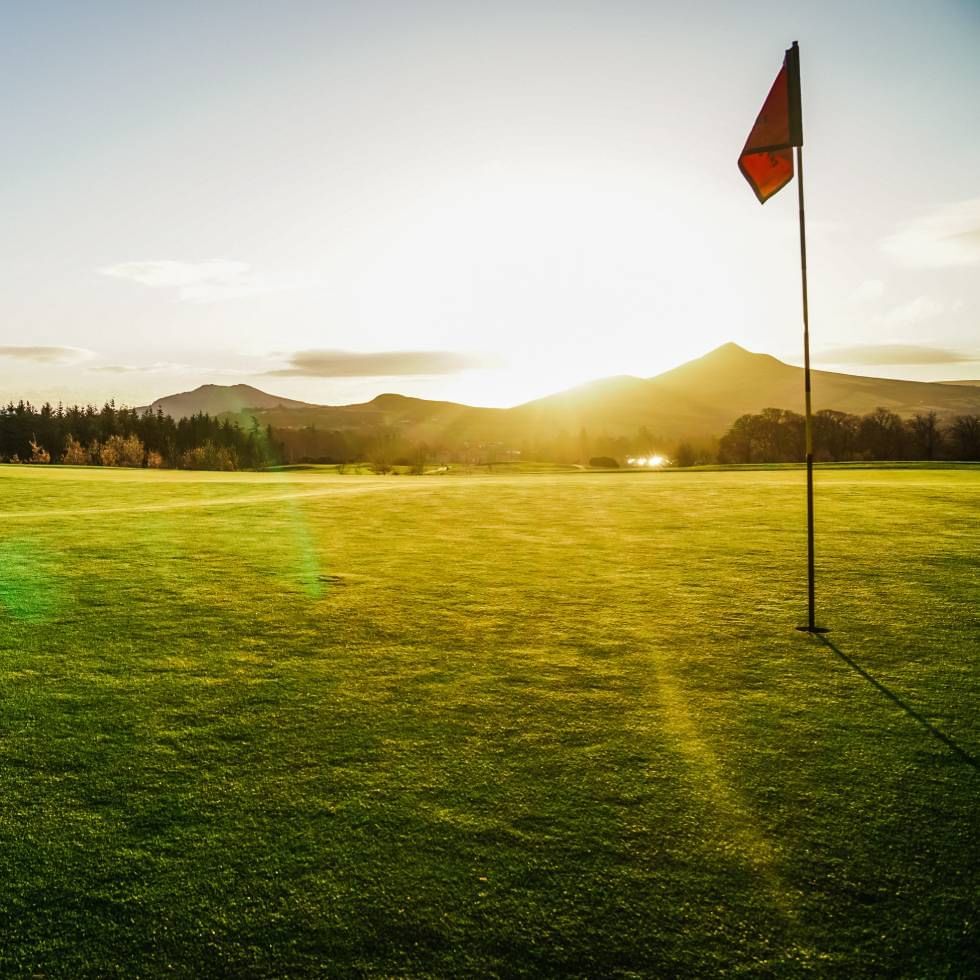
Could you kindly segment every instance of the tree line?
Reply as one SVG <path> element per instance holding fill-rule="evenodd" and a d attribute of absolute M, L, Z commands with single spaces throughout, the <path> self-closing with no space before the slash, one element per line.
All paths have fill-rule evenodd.
<path fill-rule="evenodd" d="M 934 411 L 916 414 L 907 421 L 882 406 L 863 416 L 832 410 L 821 410 L 813 415 L 813 434 L 814 458 L 819 461 L 880 460 L 980 460 L 980 415 L 961 415 L 942 421 Z M 768 408 L 759 413 L 742 415 L 719 441 L 718 458 L 722 463 L 797 462 L 805 457 L 805 416 L 787 410 Z"/>
<path fill-rule="evenodd" d="M 255 424 L 247 430 L 235 423 L 202 414 L 176 420 L 168 415 L 115 406 L 111 401 L 98 409 L 93 406 L 53 406 L 48 403 L 38 407 L 20 400 L 0 408 L 0 460 L 5 462 L 60 463 L 64 464 L 226 470 L 259 468 L 277 460 L 270 432 Z"/>
<path fill-rule="evenodd" d="M 293 464 L 313 463 L 328 464 L 369 463 L 376 472 L 388 472 L 394 467 L 418 470 L 424 465 L 453 463 L 489 467 L 524 460 L 554 463 L 588 465 L 591 459 L 602 458 L 624 463 L 628 457 L 664 453 L 670 441 L 641 426 L 632 436 L 592 434 L 584 427 L 573 433 L 561 428 L 551 433 L 538 433 L 521 438 L 505 439 L 499 435 L 467 436 L 443 435 L 420 440 L 392 425 L 383 425 L 347 430 L 324 429 L 310 425 L 302 428 L 270 428 L 270 447 L 281 462 Z M 715 461 L 715 442 L 689 449 L 693 461 Z"/>
<path fill-rule="evenodd" d="M 641 427 L 633 436 L 591 435 L 584 427 L 577 433 L 562 431 L 510 443 L 487 440 L 414 441 L 394 425 L 352 430 L 325 430 L 312 426 L 297 429 L 262 427 L 254 417 L 249 425 L 204 414 L 178 419 L 164 414 L 114 406 L 34 406 L 22 401 L 0 407 L 0 462 L 18 462 L 224 470 L 259 469 L 279 463 L 369 463 L 376 472 L 390 472 L 396 465 L 421 474 L 431 464 L 459 463 L 489 466 L 522 460 L 588 465 L 594 459 L 623 463 L 631 456 L 666 455 L 675 466 L 704 463 L 796 462 L 804 457 L 804 417 L 796 412 L 772 408 L 739 417 L 721 439 L 675 445 Z M 920 459 L 980 460 L 980 417 L 966 414 L 942 421 L 935 412 L 919 413 L 906 421 L 884 407 L 862 416 L 827 409 L 815 413 L 813 426 L 815 459 L 823 461 Z"/>

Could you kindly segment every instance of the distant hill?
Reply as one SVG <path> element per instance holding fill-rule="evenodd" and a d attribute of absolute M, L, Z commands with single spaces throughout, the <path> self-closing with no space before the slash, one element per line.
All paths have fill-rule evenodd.
<path fill-rule="evenodd" d="M 771 407 L 803 411 L 803 370 L 765 354 L 752 353 L 731 342 L 661 375 L 649 379 L 627 376 L 605 378 L 508 409 L 483 408 L 385 393 L 366 403 L 340 406 L 321 406 L 267 394 L 249 385 L 203 386 L 193 391 L 158 399 L 151 407 L 176 416 L 201 412 L 238 416 L 245 424 L 253 414 L 264 425 L 285 428 L 355 429 L 383 425 L 396 426 L 412 439 L 515 442 L 538 437 L 549 438 L 562 431 L 574 437 L 582 428 L 594 435 L 634 435 L 641 426 L 664 440 L 720 436 L 739 415 Z M 917 412 L 936 411 L 939 415 L 980 414 L 980 386 L 963 382 L 945 384 L 873 378 L 813 370 L 813 410 L 832 409 L 861 415 L 882 406 L 906 418 Z"/>
<path fill-rule="evenodd" d="M 227 386 L 207 384 L 193 390 L 163 397 L 156 400 L 147 408 L 155 413 L 160 411 L 175 418 L 186 417 L 202 413 L 213 415 L 236 413 L 248 408 L 264 409 L 317 407 L 304 402 L 269 394 L 249 385 L 241 384 Z"/>

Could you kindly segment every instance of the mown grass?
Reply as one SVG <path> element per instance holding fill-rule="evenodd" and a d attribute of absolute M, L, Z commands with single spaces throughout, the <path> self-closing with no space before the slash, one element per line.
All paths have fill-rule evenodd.
<path fill-rule="evenodd" d="M 978 937 L 978 545 L 980 470 L 834 470 L 817 474 L 820 616 L 835 646 L 955 744 L 954 752 L 823 643 L 793 631 L 804 614 L 804 504 L 800 471 L 375 478 L 309 471 L 230 475 L 2 467 L 0 474 L 0 974 L 18 976 L 589 975 L 972 976 L 980 959 Z"/>

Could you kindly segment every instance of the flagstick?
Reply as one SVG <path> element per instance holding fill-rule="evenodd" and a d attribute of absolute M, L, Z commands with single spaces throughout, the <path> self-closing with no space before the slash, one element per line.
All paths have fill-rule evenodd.
<path fill-rule="evenodd" d="M 811 407 L 811 386 L 809 340 L 807 278 L 802 147 L 795 146 L 798 189 L 803 321 L 804 334 L 805 402 L 805 440 L 807 487 L 807 547 L 808 569 L 808 621 L 806 626 L 796 627 L 800 631 L 812 633 L 824 633 L 829 630 L 817 626 L 815 620 L 814 514 L 813 489 L 813 453 Z"/>

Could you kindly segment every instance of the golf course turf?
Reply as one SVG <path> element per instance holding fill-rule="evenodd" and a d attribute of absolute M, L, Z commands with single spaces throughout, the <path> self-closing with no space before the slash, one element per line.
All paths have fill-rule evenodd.
<path fill-rule="evenodd" d="M 820 468 L 816 474 L 818 621 L 831 629 L 825 641 L 795 631 L 805 616 L 805 504 L 801 469 L 366 477 L 314 470 L 227 474 L 3 465 L 0 487 L 0 976 L 711 976 L 716 975 L 973 977 L 980 968 L 980 722 L 980 468 Z"/>

